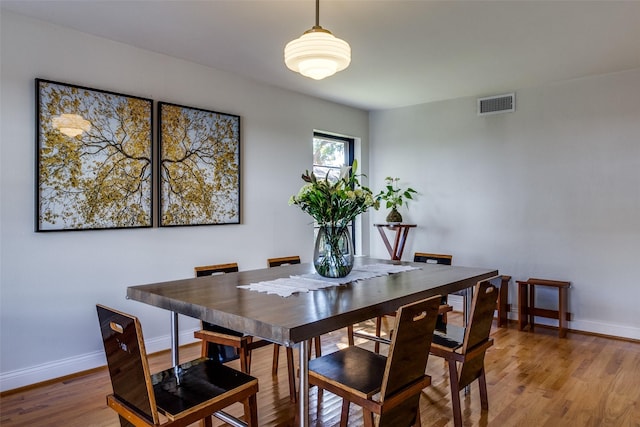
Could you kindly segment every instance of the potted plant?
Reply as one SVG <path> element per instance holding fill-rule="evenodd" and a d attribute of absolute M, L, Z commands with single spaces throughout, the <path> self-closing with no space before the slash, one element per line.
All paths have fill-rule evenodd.
<path fill-rule="evenodd" d="M 387 223 L 402 223 L 402 217 L 398 210 L 401 206 L 407 205 L 407 200 L 413 200 L 413 195 L 418 192 L 410 187 L 402 189 L 399 184 L 400 178 L 394 177 L 386 177 L 385 180 L 386 185 L 384 190 L 381 191 L 376 197 L 377 200 L 386 202 L 386 208 L 391 209 L 386 218 Z"/>

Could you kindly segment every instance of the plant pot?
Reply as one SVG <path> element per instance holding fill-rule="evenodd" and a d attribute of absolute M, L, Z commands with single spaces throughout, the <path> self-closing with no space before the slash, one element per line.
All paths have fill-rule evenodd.
<path fill-rule="evenodd" d="M 393 208 L 389 213 L 386 218 L 386 222 L 389 223 L 401 223 L 402 221 L 402 217 L 400 213 L 398 212 L 396 208 Z"/>
<path fill-rule="evenodd" d="M 344 277 L 349 274 L 353 267 L 354 257 L 354 247 L 347 227 L 335 227 L 321 226 L 317 235 L 314 252 L 314 266 L 316 270 L 321 276 L 335 278 Z"/>

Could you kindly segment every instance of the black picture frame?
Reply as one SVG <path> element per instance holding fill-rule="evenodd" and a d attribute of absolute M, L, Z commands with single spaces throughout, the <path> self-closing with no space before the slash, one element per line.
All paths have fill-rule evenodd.
<path fill-rule="evenodd" d="M 153 227 L 153 101 L 150 99 L 43 79 L 36 79 L 36 209 L 35 228 L 38 232 L 49 231 L 91 230 Z"/>
<path fill-rule="evenodd" d="M 160 227 L 178 226 L 239 224 L 241 219 L 240 212 L 240 153 L 241 137 L 240 116 L 164 102 L 158 102 L 159 143 L 158 177 L 159 199 L 159 223 Z"/>

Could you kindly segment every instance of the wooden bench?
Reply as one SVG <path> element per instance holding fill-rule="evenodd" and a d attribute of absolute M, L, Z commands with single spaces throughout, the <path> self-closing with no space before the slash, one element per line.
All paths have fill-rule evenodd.
<path fill-rule="evenodd" d="M 519 325 L 519 329 L 523 330 L 525 326 L 529 325 L 530 331 L 534 331 L 534 317 L 536 316 L 554 319 L 558 319 L 559 323 L 558 329 L 560 338 L 566 337 L 567 329 L 567 321 L 571 320 L 571 315 L 567 312 L 568 300 L 567 302 L 568 294 L 567 290 L 570 286 L 570 282 L 535 278 L 531 278 L 525 281 L 517 281 L 518 285 L 518 291 L 519 313 L 518 317 Z M 552 310 L 539 308 L 535 307 L 535 286 L 544 286 L 558 289 L 558 310 Z"/>

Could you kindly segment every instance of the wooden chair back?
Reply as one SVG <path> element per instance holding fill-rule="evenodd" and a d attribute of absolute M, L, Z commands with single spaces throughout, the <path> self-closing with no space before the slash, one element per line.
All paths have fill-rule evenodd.
<path fill-rule="evenodd" d="M 501 281 L 501 276 L 497 276 L 490 279 L 484 280 L 478 283 L 474 290 L 471 312 L 469 318 L 469 323 L 465 331 L 463 344 L 460 352 L 465 355 L 488 342 L 499 292 Z M 462 364 L 461 371 L 459 375 L 460 388 L 465 387 L 478 377 L 484 366 L 484 356 L 473 358 Z"/>
<path fill-rule="evenodd" d="M 275 267 L 285 265 L 300 264 L 301 262 L 300 257 L 298 256 L 289 256 L 285 257 L 271 258 L 267 259 L 267 263 L 268 267 Z"/>
<path fill-rule="evenodd" d="M 236 263 L 227 263 L 225 264 L 219 264 L 204 266 L 198 266 L 194 267 L 195 276 L 198 277 L 211 276 L 209 275 L 237 272 L 239 271 L 238 264 Z"/>
<path fill-rule="evenodd" d="M 414 262 L 419 262 L 436 264 L 447 265 L 452 265 L 452 255 L 444 254 L 425 253 L 419 252 L 415 252 L 414 257 Z"/>
<path fill-rule="evenodd" d="M 385 399 L 397 397 L 403 390 L 414 383 L 423 380 L 440 302 L 440 295 L 401 307 L 397 313 L 393 336 L 391 342 L 381 388 L 379 401 L 384 404 Z M 379 421 L 379 426 L 408 426 L 413 424 L 419 404 L 420 393 L 403 397 L 404 402 L 381 414 Z"/>
<path fill-rule="evenodd" d="M 97 310 L 106 357 L 114 395 L 139 411 L 141 415 L 151 423 L 158 424 L 159 418 L 153 390 L 150 378 L 150 373 L 143 339 L 141 326 L 137 318 L 101 305 L 97 305 Z M 129 425 L 127 421 L 120 417 L 122 426 Z"/>

